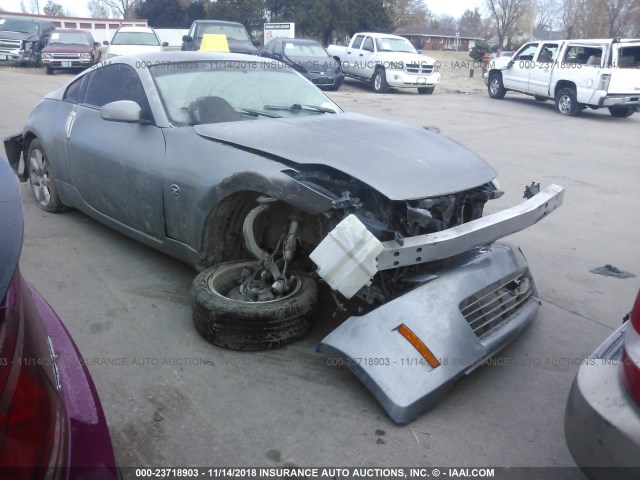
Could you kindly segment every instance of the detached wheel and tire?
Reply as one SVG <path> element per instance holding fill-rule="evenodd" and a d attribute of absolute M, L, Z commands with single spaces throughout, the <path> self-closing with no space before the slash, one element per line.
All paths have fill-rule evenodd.
<path fill-rule="evenodd" d="M 555 103 L 557 112 L 563 115 L 572 116 L 576 116 L 582 111 L 581 107 L 578 103 L 575 90 L 572 88 L 562 88 L 557 94 L 555 99 Z"/>
<path fill-rule="evenodd" d="M 433 94 L 435 87 L 418 87 L 417 89 L 419 94 Z"/>
<path fill-rule="evenodd" d="M 628 106 L 626 107 L 608 107 L 611 116 L 618 118 L 626 118 L 632 115 L 635 111 L 634 107 L 630 107 Z"/>
<path fill-rule="evenodd" d="M 52 213 L 60 213 L 66 209 L 62 203 L 56 190 L 53 173 L 51 170 L 48 158 L 41 143 L 38 139 L 34 139 L 29 145 L 27 156 L 28 161 L 29 181 L 37 203 L 38 207 L 45 211 Z"/>
<path fill-rule="evenodd" d="M 502 99 L 506 94 L 506 90 L 503 84 L 502 77 L 500 73 L 494 73 L 489 76 L 488 85 L 488 93 L 491 98 L 496 99 Z"/>
<path fill-rule="evenodd" d="M 372 88 L 375 93 L 385 93 L 389 91 L 389 86 L 386 80 L 386 74 L 384 68 L 378 68 L 375 72 L 372 78 Z"/>
<path fill-rule="evenodd" d="M 290 291 L 279 298 L 267 301 L 247 301 L 239 298 L 237 291 L 245 270 L 255 268 L 256 261 L 243 260 L 222 263 L 201 272 L 194 280 L 192 287 L 194 325 L 199 334 L 212 344 L 235 350 L 264 350 L 276 348 L 289 344 L 304 336 L 308 332 L 317 309 L 317 286 L 315 281 L 297 272 L 292 272 L 294 281 Z"/>

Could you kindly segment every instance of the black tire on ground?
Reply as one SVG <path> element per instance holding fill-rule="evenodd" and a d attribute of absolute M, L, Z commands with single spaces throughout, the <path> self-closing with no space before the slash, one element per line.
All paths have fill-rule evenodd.
<path fill-rule="evenodd" d="M 611 116 L 618 118 L 626 118 L 630 116 L 635 112 L 635 108 L 633 107 L 627 106 L 625 107 L 608 107 Z"/>
<path fill-rule="evenodd" d="M 417 89 L 419 94 L 433 94 L 435 87 L 418 87 L 418 89 Z"/>
<path fill-rule="evenodd" d="M 545 102 L 549 99 L 546 97 L 538 95 L 534 95 L 534 99 L 539 102 Z"/>
<path fill-rule="evenodd" d="M 57 192 L 54 180 L 54 176 L 46 154 L 42 145 L 39 139 L 33 139 L 29 145 L 26 161 L 26 166 L 29 173 L 29 181 L 38 207 L 45 211 L 52 213 L 59 213 L 67 209 L 62 203 Z"/>
<path fill-rule="evenodd" d="M 502 77 L 500 73 L 493 73 L 489 76 L 488 85 L 488 93 L 491 98 L 496 99 L 503 99 L 506 93 L 506 90 L 503 84 Z"/>
<path fill-rule="evenodd" d="M 238 285 L 237 279 L 242 269 L 256 264 L 255 260 L 241 260 L 222 263 L 203 271 L 195 278 L 192 286 L 193 318 L 195 328 L 200 335 L 213 344 L 235 350 L 264 350 L 276 348 L 292 343 L 302 337 L 308 332 L 317 309 L 317 286 L 315 281 L 296 272 L 297 284 L 289 295 L 281 299 L 264 302 L 248 302 L 232 299 L 226 296 L 229 290 Z"/>
<path fill-rule="evenodd" d="M 384 68 L 378 68 L 375 72 L 373 76 L 371 81 L 373 90 L 376 93 L 385 93 L 389 91 L 389 86 L 386 80 L 386 74 Z"/>
<path fill-rule="evenodd" d="M 562 115 L 573 116 L 577 116 L 582 110 L 580 105 L 578 104 L 575 89 L 568 87 L 560 90 L 557 94 L 555 99 L 556 111 Z"/>
<path fill-rule="evenodd" d="M 49 67 L 45 67 L 46 74 L 48 75 L 52 75 L 53 73 L 53 69 Z"/>

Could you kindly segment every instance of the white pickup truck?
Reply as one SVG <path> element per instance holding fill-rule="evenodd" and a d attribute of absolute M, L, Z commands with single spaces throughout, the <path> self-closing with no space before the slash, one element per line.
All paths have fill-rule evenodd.
<path fill-rule="evenodd" d="M 339 62 L 345 75 L 358 80 L 370 83 L 375 93 L 383 93 L 388 91 L 390 87 L 401 88 L 417 88 L 420 94 L 431 94 L 440 80 L 440 75 L 438 71 L 439 63 L 432 58 L 420 54 L 406 38 L 388 34 L 363 32 L 354 35 L 348 47 L 333 45 L 329 45 L 327 49 L 328 53 Z"/>
<path fill-rule="evenodd" d="M 533 95 L 538 102 L 553 99 L 559 114 L 574 116 L 586 108 L 597 109 L 606 106 L 613 117 L 627 118 L 640 108 L 640 39 L 616 39 L 603 40 L 571 40 L 531 42 L 524 45 L 510 58 L 501 57 L 491 61 L 484 77 L 490 98 L 502 99 L 508 90 Z"/>

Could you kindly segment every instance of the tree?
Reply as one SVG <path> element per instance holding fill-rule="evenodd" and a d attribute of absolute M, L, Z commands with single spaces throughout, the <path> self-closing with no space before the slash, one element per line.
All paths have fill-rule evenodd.
<path fill-rule="evenodd" d="M 460 18 L 458 23 L 460 31 L 470 35 L 479 36 L 482 31 L 482 17 L 477 7 L 472 11 L 467 9 Z"/>
<path fill-rule="evenodd" d="M 431 18 L 431 13 L 427 6 L 423 0 L 388 0 L 388 2 L 392 11 L 392 20 L 395 28 L 417 25 L 428 25 Z"/>
<path fill-rule="evenodd" d="M 486 0 L 487 6 L 491 16 L 494 19 L 498 38 L 498 47 L 502 48 L 506 39 L 510 40 L 516 31 L 520 19 L 529 11 L 530 5 L 530 0 Z"/>
<path fill-rule="evenodd" d="M 104 5 L 100 0 L 88 0 L 87 7 L 89 11 L 92 18 L 110 18 L 110 12 L 109 8 Z"/>
<path fill-rule="evenodd" d="M 89 0 L 88 7 L 93 17 L 100 16 L 104 16 L 105 18 L 112 15 L 116 18 L 133 18 L 135 15 L 137 6 L 140 2 L 140 0 Z M 95 11 L 98 15 L 94 15 Z M 102 15 L 106 12 L 106 16 Z"/>
<path fill-rule="evenodd" d="M 44 14 L 50 16 L 65 16 L 65 13 L 61 4 L 56 3 L 52 0 L 48 0 L 48 1 L 43 10 Z"/>
<path fill-rule="evenodd" d="M 179 0 L 143 0 L 137 5 L 135 15 L 139 18 L 144 18 L 148 20 L 149 24 L 157 28 L 180 28 L 190 23 L 185 10 Z"/>
<path fill-rule="evenodd" d="M 605 16 L 605 25 L 606 37 L 614 37 L 623 35 L 635 20 L 637 23 L 640 11 L 640 2 L 633 0 L 601 0 Z"/>
<path fill-rule="evenodd" d="M 474 47 L 470 50 L 469 56 L 474 60 L 478 62 L 482 61 L 484 54 L 490 51 L 490 47 L 487 41 L 483 40 L 479 40 L 481 41 L 476 41 Z"/>

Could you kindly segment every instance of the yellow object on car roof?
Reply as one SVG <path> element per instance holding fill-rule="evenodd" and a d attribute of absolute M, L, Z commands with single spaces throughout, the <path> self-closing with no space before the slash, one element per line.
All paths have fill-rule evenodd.
<path fill-rule="evenodd" d="M 226 35 L 222 34 L 203 34 L 202 40 L 199 51 L 218 52 L 230 52 Z"/>

